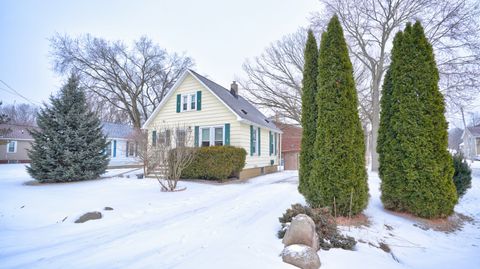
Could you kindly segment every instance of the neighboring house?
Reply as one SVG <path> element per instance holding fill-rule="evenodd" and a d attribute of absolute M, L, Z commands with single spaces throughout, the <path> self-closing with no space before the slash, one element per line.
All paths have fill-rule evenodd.
<path fill-rule="evenodd" d="M 138 157 L 138 143 L 134 142 L 135 131 L 133 127 L 129 125 L 112 123 L 102 122 L 103 126 L 102 131 L 107 137 L 107 142 L 109 142 L 105 152 L 110 158 L 109 167 L 128 166 L 138 166 L 142 164 Z"/>
<path fill-rule="evenodd" d="M 148 131 L 150 142 L 157 141 L 160 135 L 163 140 L 166 134 L 160 134 L 156 131 L 171 128 L 190 128 L 193 137 L 188 140 L 192 141 L 192 146 L 230 145 L 244 148 L 247 153 L 245 166 L 240 175 L 241 179 L 253 177 L 262 174 L 276 171 L 279 163 L 279 153 L 278 146 L 280 139 L 281 130 L 270 120 L 244 98 L 238 95 L 238 86 L 234 81 L 229 90 L 191 70 L 186 70 L 145 123 L 142 128 Z"/>
<path fill-rule="evenodd" d="M 0 136 L 0 163 L 26 163 L 31 162 L 26 151 L 31 148 L 31 142 L 34 140 L 27 130 L 30 128 L 36 128 L 32 126 L 9 124 L 1 124 L 0 129 L 9 129 L 10 131 L 5 134 Z"/>
<path fill-rule="evenodd" d="M 302 132 L 302 128 L 297 125 L 281 123 L 275 123 L 283 132 L 282 136 L 281 149 L 282 163 L 284 167 L 284 170 L 299 170 L 299 160 L 301 144 Z"/>
<path fill-rule="evenodd" d="M 141 163 L 137 156 L 138 145 L 133 140 L 134 134 L 134 130 L 131 126 L 123 124 L 103 123 L 102 131 L 107 136 L 107 140 L 109 143 L 105 151 L 110 157 L 109 167 L 128 166 L 140 166 Z M 31 162 L 26 151 L 31 148 L 31 146 L 33 139 L 27 130 L 28 129 L 37 127 L 31 126 L 8 124 L 1 124 L 0 128 L 7 128 L 12 130 L 0 138 L 0 163 L 26 163 Z"/>
<path fill-rule="evenodd" d="M 467 159 L 475 159 L 480 160 L 480 126 L 476 126 L 474 127 L 467 127 L 462 136 L 463 142 L 460 146 L 461 150 Z"/>

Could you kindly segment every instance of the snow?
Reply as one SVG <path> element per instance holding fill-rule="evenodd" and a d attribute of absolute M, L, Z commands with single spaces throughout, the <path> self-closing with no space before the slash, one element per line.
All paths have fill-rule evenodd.
<path fill-rule="evenodd" d="M 287 256 L 302 257 L 306 256 L 306 255 L 311 247 L 304 245 L 298 244 L 294 244 L 284 248 L 283 253 L 283 254 Z"/>
<path fill-rule="evenodd" d="M 180 182 L 180 187 L 188 187 L 185 191 L 170 193 L 161 192 L 157 180 L 119 177 L 73 183 L 30 185 L 23 184 L 32 180 L 24 169 L 24 165 L 0 165 L 0 268 L 221 268 L 296 268 L 282 262 L 280 255 L 283 249 L 282 241 L 275 236 L 280 226 L 277 218 L 293 203 L 304 203 L 304 198 L 297 192 L 298 179 L 296 171 L 285 171 L 255 178 L 243 183 L 217 185 L 208 183 Z M 466 223 L 462 229 L 453 233 L 448 233 L 422 229 L 413 225 L 415 221 L 398 216 L 384 210 L 379 199 L 379 180 L 376 174 L 370 174 L 370 203 L 365 212 L 372 224 L 368 227 L 355 228 L 342 227 L 343 231 L 363 241 L 358 243 L 355 251 L 336 249 L 319 252 L 322 268 L 474 268 L 480 268 L 480 167 L 474 163 L 474 179 L 471 188 L 456 208 L 457 212 L 473 217 L 476 223 Z M 101 211 L 104 218 L 80 224 L 73 223 L 80 215 L 91 211 Z M 392 253 L 387 253 L 377 247 L 380 241 L 390 245 Z M 111 170 L 107 175 L 112 176 L 125 172 Z M 105 206 L 113 207 L 114 211 L 104 211 Z M 137 173 L 126 171 L 129 175 Z"/>

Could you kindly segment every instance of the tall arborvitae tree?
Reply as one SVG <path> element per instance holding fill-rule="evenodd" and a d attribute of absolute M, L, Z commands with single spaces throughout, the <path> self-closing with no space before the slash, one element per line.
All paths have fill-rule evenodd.
<path fill-rule="evenodd" d="M 311 170 L 314 157 L 314 144 L 316 136 L 317 120 L 317 116 L 318 114 L 316 101 L 317 87 L 317 80 L 318 68 L 317 64 L 318 58 L 318 50 L 316 40 L 312 31 L 309 29 L 304 56 L 304 67 L 302 85 L 302 114 L 301 121 L 303 129 L 302 132 L 302 136 L 300 158 L 299 181 L 299 190 L 303 195 L 308 188 L 307 185 Z"/>
<path fill-rule="evenodd" d="M 108 162 L 108 158 L 103 152 L 106 146 L 106 138 L 103 134 L 101 124 L 97 116 L 89 110 L 87 106 L 84 91 L 79 88 L 79 82 L 77 77 L 72 75 L 57 97 L 50 97 L 51 106 L 47 106 L 40 111 L 37 118 L 38 129 L 30 131 L 34 139 L 29 155 L 32 161 L 27 170 L 31 176 L 41 182 L 61 182 L 85 180 L 98 178 L 106 169 Z"/>
<path fill-rule="evenodd" d="M 318 112 L 315 147 L 315 156 L 311 175 L 308 184 L 308 189 L 305 193 L 306 201 L 314 207 L 320 207 L 327 206 L 331 207 L 340 215 L 357 214 L 365 208 L 368 202 L 368 193 L 367 176 L 365 164 L 365 150 L 364 137 L 358 113 L 358 103 L 352 67 L 342 29 L 336 15 L 330 21 L 326 31 L 322 36 L 320 47 L 318 66 L 318 76 L 317 80 L 318 90 L 316 99 Z"/>
<path fill-rule="evenodd" d="M 418 216 L 430 218 L 447 216 L 452 213 L 457 200 L 457 196 L 452 178 L 453 174 L 452 159 L 447 150 L 448 141 L 447 124 L 444 114 L 445 110 L 444 100 L 438 86 L 439 76 L 434 57 L 432 48 L 425 36 L 421 23 L 417 22 L 412 26 L 408 23 L 403 33 L 398 33 L 394 40 L 391 66 L 385 77 L 381 105 L 381 121 L 379 133 L 378 150 L 380 158 L 381 198 L 385 208 L 400 211 L 410 212 Z"/>

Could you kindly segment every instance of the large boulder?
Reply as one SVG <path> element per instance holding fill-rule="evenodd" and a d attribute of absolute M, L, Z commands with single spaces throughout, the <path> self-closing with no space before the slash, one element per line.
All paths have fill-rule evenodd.
<path fill-rule="evenodd" d="M 313 220 L 308 216 L 304 214 L 299 214 L 293 218 L 291 223 L 287 230 L 282 242 L 285 246 L 289 246 L 295 244 L 300 244 L 309 246 L 316 251 L 319 249 L 319 243 L 318 234 L 316 233 L 315 224 Z"/>
<path fill-rule="evenodd" d="M 83 223 L 90 220 L 100 219 L 102 218 L 102 214 L 100 212 L 94 211 L 95 212 L 90 212 L 86 213 L 80 217 L 80 218 L 75 221 L 75 223 Z"/>
<path fill-rule="evenodd" d="M 282 258 L 283 262 L 296 266 L 303 269 L 316 269 L 320 268 L 321 263 L 318 255 L 316 251 L 311 247 L 306 245 L 298 244 L 294 244 L 286 247 L 282 252 Z"/>

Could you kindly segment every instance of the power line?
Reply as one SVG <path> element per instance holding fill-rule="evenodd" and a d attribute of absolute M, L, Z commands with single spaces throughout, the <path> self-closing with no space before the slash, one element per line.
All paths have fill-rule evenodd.
<path fill-rule="evenodd" d="M 8 89 L 0 88 L 0 90 L 3 90 L 10 93 L 18 96 L 22 98 L 28 102 L 34 105 L 39 104 L 41 103 L 35 102 L 33 101 L 24 96 L 7 84 L 7 83 L 0 79 L 0 82 L 5 85 Z"/>

